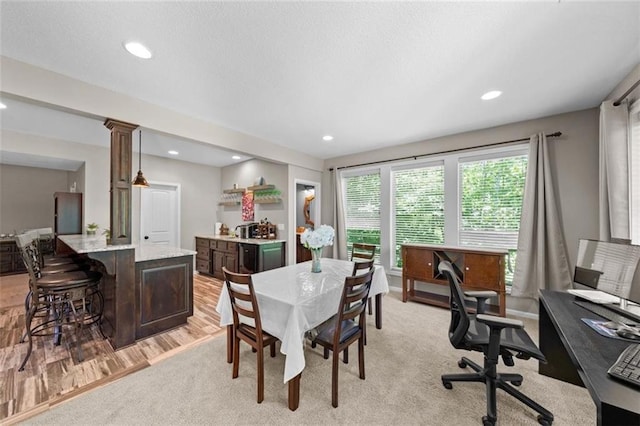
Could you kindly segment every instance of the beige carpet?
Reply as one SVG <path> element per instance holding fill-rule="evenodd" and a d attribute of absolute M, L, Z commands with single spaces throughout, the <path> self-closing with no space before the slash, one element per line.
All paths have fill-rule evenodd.
<path fill-rule="evenodd" d="M 480 354 L 453 350 L 447 339 L 449 311 L 416 303 L 403 304 L 395 292 L 384 298 L 384 321 L 382 330 L 375 330 L 371 316 L 366 350 L 366 381 L 359 381 L 355 349 L 348 365 L 340 363 L 339 408 L 331 407 L 331 363 L 322 359 L 320 349 L 306 348 L 307 367 L 302 374 L 300 408 L 293 413 L 287 409 L 287 386 L 282 382 L 283 354 L 275 358 L 265 357 L 265 401 L 261 404 L 256 404 L 256 377 L 255 356 L 246 345 L 241 346 L 240 378 L 231 380 L 231 365 L 226 363 L 224 338 L 216 338 L 125 378 L 64 403 L 26 422 L 32 424 L 365 424 L 479 425 L 485 412 L 485 392 L 483 386 L 475 383 L 455 384 L 453 390 L 447 390 L 440 384 L 441 373 L 462 372 L 457 366 L 457 359 L 464 354 L 480 363 Z M 537 374 L 537 362 L 516 360 L 516 368 L 501 367 L 501 371 L 522 372 L 525 378 L 521 390 L 553 412 L 556 425 L 595 425 L 596 416 L 595 407 L 586 390 Z M 498 409 L 499 425 L 537 424 L 536 413 L 499 390 Z M 528 331 L 537 339 L 537 323 L 528 319 L 525 324 Z"/>

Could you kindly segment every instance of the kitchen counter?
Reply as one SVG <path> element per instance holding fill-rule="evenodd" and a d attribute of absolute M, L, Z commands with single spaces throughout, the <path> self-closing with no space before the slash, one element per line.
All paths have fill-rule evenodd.
<path fill-rule="evenodd" d="M 135 249 L 135 262 L 142 262 L 146 261 L 191 255 L 196 255 L 195 251 L 172 246 L 147 244 L 141 245 L 128 244 L 126 245 L 107 245 L 105 236 L 83 235 L 61 235 L 57 237 L 76 253 L 84 254 L 109 251 L 131 249 Z"/>
<path fill-rule="evenodd" d="M 112 347 L 116 350 L 132 344 L 137 340 L 186 323 L 189 316 L 193 315 L 193 267 L 195 251 L 172 247 L 156 245 L 107 245 L 105 235 L 58 235 L 58 247 L 60 252 L 73 252 L 84 255 L 93 260 L 92 267 L 102 273 L 101 288 L 104 295 L 104 305 L 103 328 Z"/>
<path fill-rule="evenodd" d="M 227 241 L 240 243 L 260 245 L 264 244 L 277 243 L 285 243 L 287 240 L 279 239 L 265 239 L 251 238 L 245 239 L 237 237 L 233 237 L 221 235 L 196 235 L 196 238 L 212 239 L 214 240 Z"/>

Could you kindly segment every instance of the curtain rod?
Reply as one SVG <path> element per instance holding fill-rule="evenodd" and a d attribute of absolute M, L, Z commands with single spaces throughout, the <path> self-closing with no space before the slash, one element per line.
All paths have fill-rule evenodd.
<path fill-rule="evenodd" d="M 337 171 L 338 170 L 385 163 L 390 162 L 412 159 L 416 159 L 421 157 L 425 157 L 434 155 L 443 154 L 473 149 L 489 147 L 493 146 L 513 143 L 517 142 L 521 142 L 530 140 L 530 138 L 523 138 L 493 143 L 489 144 L 471 148 L 461 148 L 442 151 L 426 154 L 424 154 L 402 157 L 392 159 L 376 161 L 346 166 L 337 167 Z M 558 137 L 562 135 L 560 131 L 549 134 L 547 134 L 546 137 Z M 329 171 L 333 171 L 335 168 L 329 168 Z"/>
<path fill-rule="evenodd" d="M 619 106 L 623 100 L 627 98 L 631 93 L 636 88 L 640 85 L 640 80 L 638 80 L 620 97 L 615 101 L 613 105 L 615 106 Z"/>

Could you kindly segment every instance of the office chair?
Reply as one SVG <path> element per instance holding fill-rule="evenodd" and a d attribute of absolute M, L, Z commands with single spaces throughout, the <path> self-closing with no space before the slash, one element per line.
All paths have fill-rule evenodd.
<path fill-rule="evenodd" d="M 441 261 L 438 266 L 439 271 L 445 275 L 449 281 L 450 291 L 451 320 L 449 330 L 449 339 L 454 348 L 480 352 L 484 353 L 484 367 L 464 357 L 457 363 L 461 369 L 470 366 L 475 372 L 471 373 L 441 375 L 442 383 L 446 389 L 452 389 L 452 382 L 480 382 L 486 384 L 487 415 L 482 417 L 483 426 L 495 425 L 497 420 L 496 399 L 496 390 L 500 388 L 539 413 L 538 422 L 543 425 L 551 425 L 554 419 L 552 413 L 513 387 L 522 385 L 523 377 L 519 374 L 502 374 L 497 372 L 498 357 L 501 355 L 506 366 L 513 366 L 513 355 L 521 359 L 535 358 L 546 363 L 545 357 L 524 330 L 522 321 L 484 314 L 486 313 L 486 300 L 497 295 L 494 291 L 462 291 L 459 279 L 449 262 Z M 468 313 L 465 307 L 465 297 L 477 299 L 476 315 Z"/>

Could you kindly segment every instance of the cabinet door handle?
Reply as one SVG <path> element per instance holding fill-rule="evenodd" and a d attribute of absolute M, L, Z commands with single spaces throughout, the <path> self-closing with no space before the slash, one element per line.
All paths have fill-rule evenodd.
<path fill-rule="evenodd" d="M 432 266 L 432 263 L 430 262 L 429 261 L 428 266 Z"/>
<path fill-rule="evenodd" d="M 468 271 L 469 269 L 469 267 L 465 267 L 465 270 Z"/>

